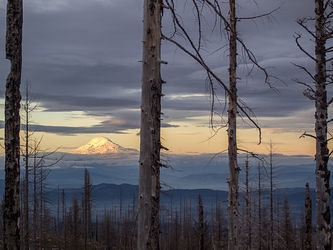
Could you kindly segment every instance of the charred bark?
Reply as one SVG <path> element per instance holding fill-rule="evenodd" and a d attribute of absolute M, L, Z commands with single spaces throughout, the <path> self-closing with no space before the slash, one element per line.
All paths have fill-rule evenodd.
<path fill-rule="evenodd" d="M 159 250 L 159 236 L 160 232 L 159 213 L 160 187 L 160 151 L 161 147 L 160 138 L 160 124 L 161 108 L 162 82 L 160 74 L 161 54 L 161 30 L 162 2 L 159 0 L 145 0 L 144 5 L 143 49 L 142 70 L 142 89 L 141 112 L 140 149 L 140 156 L 139 165 L 140 163 L 139 186 L 138 243 L 138 250 L 144 250 L 148 249 Z"/>
<path fill-rule="evenodd" d="M 326 73 L 326 48 L 325 48 L 327 37 L 325 34 L 325 19 L 324 0 L 315 0 L 315 27 L 316 31 L 315 48 L 316 67 L 315 70 L 315 84 L 316 88 L 315 97 L 315 123 L 316 145 L 316 215 L 316 227 L 318 242 L 318 249 L 331 249 L 331 237 L 330 214 L 329 204 L 330 190 L 330 186 L 329 182 L 330 176 L 330 172 L 327 165 L 329 157 L 329 152 L 327 144 L 327 99 L 326 82 L 327 78 Z"/>
<path fill-rule="evenodd" d="M 228 182 L 229 186 L 228 201 L 228 250 L 238 249 L 238 183 L 239 169 L 237 161 L 237 139 L 236 134 L 237 126 L 236 122 L 237 116 L 237 94 L 236 79 L 237 57 L 237 48 L 236 17 L 235 0 L 230 0 L 230 22 L 229 45 L 229 90 L 230 92 L 228 96 L 228 146 L 229 168 L 229 178 Z"/>
<path fill-rule="evenodd" d="M 8 0 L 7 5 L 6 57 L 11 63 L 11 69 L 6 84 L 5 111 L 5 197 L 3 217 L 3 224 L 4 228 L 3 233 L 4 245 L 4 249 L 9 249 L 11 250 L 20 249 L 20 232 L 19 228 L 20 212 L 20 200 L 19 196 L 20 190 L 20 112 L 20 102 L 21 98 L 20 89 L 21 78 L 22 58 L 22 37 L 23 15 L 23 4 L 22 0 Z"/>

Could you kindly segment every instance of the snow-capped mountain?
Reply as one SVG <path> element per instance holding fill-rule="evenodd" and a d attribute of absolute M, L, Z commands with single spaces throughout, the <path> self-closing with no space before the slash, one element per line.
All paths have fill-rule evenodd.
<path fill-rule="evenodd" d="M 134 153 L 138 152 L 137 150 L 128 148 L 125 148 L 113 142 L 109 139 L 105 137 L 96 137 L 89 141 L 87 144 L 80 147 L 72 151 L 72 153 L 77 154 L 92 155 L 90 154 L 97 155 L 117 155 L 127 153 Z"/>

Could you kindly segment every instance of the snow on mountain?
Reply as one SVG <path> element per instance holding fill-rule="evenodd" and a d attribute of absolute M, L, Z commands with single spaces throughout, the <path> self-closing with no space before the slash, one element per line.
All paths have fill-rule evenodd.
<path fill-rule="evenodd" d="M 123 147 L 113 142 L 109 139 L 105 137 L 96 137 L 89 141 L 87 144 L 80 147 L 72 151 L 72 153 L 76 154 L 93 155 L 115 155 L 133 153 L 137 153 L 138 151 L 134 149 L 126 148 Z"/>

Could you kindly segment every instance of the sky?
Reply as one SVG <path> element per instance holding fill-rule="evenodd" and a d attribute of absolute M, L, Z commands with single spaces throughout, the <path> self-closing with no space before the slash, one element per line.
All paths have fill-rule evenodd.
<path fill-rule="evenodd" d="M 61 151 L 69 151 L 86 143 L 92 138 L 98 136 L 106 136 L 122 146 L 139 149 L 140 105 L 142 37 L 142 19 L 143 1 L 131 0 L 24 0 L 23 68 L 22 84 L 30 83 L 32 97 L 39 107 L 31 116 L 36 136 L 43 136 L 43 147 L 48 149 L 61 147 Z M 262 144 L 258 145 L 258 132 L 239 118 L 238 142 L 240 148 L 259 153 L 267 153 L 269 149 L 268 143 L 272 141 L 276 153 L 288 155 L 314 155 L 315 144 L 310 138 L 302 139 L 298 138 L 304 131 L 313 132 L 314 120 L 314 104 L 303 96 L 303 87 L 296 84 L 293 79 L 308 80 L 302 71 L 296 68 L 292 63 L 304 65 L 313 73 L 313 66 L 308 58 L 298 50 L 294 40 L 295 32 L 303 32 L 302 44 L 313 53 L 313 43 L 296 23 L 297 18 L 313 15 L 314 2 L 310 0 L 238 0 L 238 16 L 245 17 L 264 13 L 280 6 L 280 9 L 271 16 L 253 21 L 242 21 L 238 23 L 238 34 L 255 54 L 259 63 L 267 68 L 272 75 L 277 76 L 280 80 L 273 81 L 274 90 L 264 83 L 262 74 L 255 70 L 248 76 L 249 65 L 239 49 L 238 75 L 241 79 L 238 83 L 239 97 L 256 113 L 256 120 L 262 129 Z M 167 83 L 163 88 L 164 96 L 162 102 L 163 115 L 162 134 L 162 143 L 169 148 L 171 154 L 198 154 L 222 152 L 227 149 L 226 129 L 222 128 L 216 133 L 210 126 L 210 94 L 206 81 L 206 77 L 199 65 L 171 44 L 162 41 L 162 58 L 169 63 L 162 66 L 162 77 Z M 217 29 L 213 30 L 211 15 L 207 15 L 205 22 L 203 50 L 211 68 L 227 82 L 228 54 L 225 46 L 228 40 Z M 9 71 L 9 63 L 5 58 L 5 14 L 6 0 L 0 0 L 0 94 L 2 107 L 6 78 Z M 177 8 L 186 27 L 194 33 L 196 22 L 193 15 L 193 7 L 180 0 Z M 166 10 L 163 21 L 163 32 L 170 35 L 171 21 Z M 218 89 L 219 97 L 222 104 L 215 107 L 218 114 L 223 110 L 224 93 Z M 3 127 L 4 113 L 0 117 L 0 126 Z M 215 125 L 220 126 L 217 118 Z"/>

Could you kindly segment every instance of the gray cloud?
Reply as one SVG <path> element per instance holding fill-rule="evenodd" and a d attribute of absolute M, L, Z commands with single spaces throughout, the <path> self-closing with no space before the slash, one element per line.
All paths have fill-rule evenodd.
<path fill-rule="evenodd" d="M 30 124 L 29 127 L 30 131 L 37 132 L 44 132 L 57 134 L 64 135 L 89 134 L 102 134 L 106 133 L 127 134 L 126 130 L 131 129 L 139 129 L 139 122 L 136 120 L 122 120 L 118 118 L 114 119 L 106 120 L 97 125 L 88 127 L 80 126 L 73 127 L 65 126 L 50 126 L 44 125 Z M 176 125 L 166 123 L 162 123 L 161 126 L 165 128 L 174 127 L 179 127 Z M 0 128 L 4 128 L 4 121 L 0 121 Z M 25 130 L 25 126 L 23 123 L 21 126 L 22 130 Z M 0 140 L 4 140 L 1 137 Z"/>
<path fill-rule="evenodd" d="M 126 109 L 140 109 L 141 66 L 139 62 L 141 58 L 142 22 L 142 2 L 132 0 L 111 1 L 101 0 L 33 0 L 25 2 L 23 80 L 29 80 L 36 99 L 47 111 L 82 111 L 91 116 L 105 116 L 105 121 L 95 126 L 78 128 L 39 126 L 40 130 L 59 133 L 98 133 L 95 131 L 108 131 L 123 132 L 127 129 L 139 127 L 139 112 L 125 112 Z M 297 17 L 309 16 L 313 14 L 313 2 L 299 0 L 291 1 L 257 0 L 257 5 L 245 0 L 239 3 L 239 16 L 252 16 L 274 8 L 284 2 L 280 10 L 271 17 L 251 22 L 240 22 L 238 27 L 240 35 L 257 56 L 258 61 L 269 68 L 271 73 L 283 80 L 286 84 L 275 83 L 278 93 L 263 85 L 262 74 L 255 71 L 249 79 L 246 75 L 246 67 L 242 66 L 244 60 L 240 57 L 239 75 L 242 79 L 239 83 L 239 95 L 255 112 L 258 117 L 280 117 L 281 121 L 275 120 L 275 126 L 280 127 L 285 123 L 286 118 L 311 109 L 313 104 L 302 95 L 303 88 L 295 84 L 291 79 L 295 78 L 304 79 L 304 74 L 290 63 L 295 62 L 307 66 L 313 71 L 309 60 L 297 49 L 293 37 L 294 32 L 301 30 L 295 21 Z M 164 87 L 165 97 L 162 102 L 165 115 L 165 123 L 184 120 L 194 116 L 209 114 L 210 102 L 208 97 L 189 96 L 193 94 L 208 94 L 209 90 L 205 83 L 205 77 L 198 65 L 170 44 L 163 42 L 162 55 L 170 63 L 162 68 L 162 76 L 168 82 Z M 207 16 L 204 32 L 205 40 L 203 44 L 207 59 L 212 68 L 227 82 L 227 74 L 228 52 L 224 48 L 212 54 L 215 49 L 223 47 L 226 43 L 226 38 L 211 30 L 212 17 Z M 5 41 L 5 1 L 0 2 L 0 51 L 4 51 Z M 193 12 L 183 6 L 183 1 L 179 5 L 180 14 L 184 14 L 183 21 L 188 28 L 194 30 Z M 3 89 L 9 66 L 8 61 L 4 60 L 4 53 L 0 53 L 0 85 Z M 164 21 L 164 32 L 168 33 L 172 24 L 165 10 Z M 304 35 L 303 44 L 313 52 L 312 44 Z M 176 94 L 189 94 L 187 98 L 169 98 Z M 111 116 L 123 122 L 117 125 L 109 121 Z M 223 109 L 223 92 L 217 89 L 221 96 L 222 105 L 216 107 L 218 111 Z M 309 114 L 305 121 L 310 124 L 313 114 Z M 263 121 L 263 125 L 269 127 L 274 125 Z"/>

